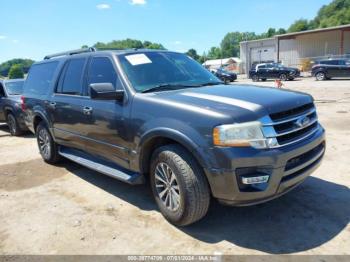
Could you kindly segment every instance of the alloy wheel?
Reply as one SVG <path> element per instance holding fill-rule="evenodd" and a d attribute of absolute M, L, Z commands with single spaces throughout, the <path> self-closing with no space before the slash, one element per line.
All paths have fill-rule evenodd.
<path fill-rule="evenodd" d="M 14 118 L 10 113 L 8 116 L 8 124 L 10 131 L 11 134 L 15 134 L 17 130 L 16 129 L 16 122 Z"/>
<path fill-rule="evenodd" d="M 156 190 L 160 200 L 166 208 L 172 211 L 176 211 L 179 209 L 181 202 L 181 193 L 177 179 L 175 174 L 171 168 L 166 163 L 162 162 L 158 163 L 155 169 L 155 182 Z"/>
<path fill-rule="evenodd" d="M 51 147 L 49 134 L 48 134 L 47 130 L 43 129 L 42 128 L 39 132 L 38 137 L 39 147 L 40 151 L 46 160 L 50 158 Z"/>

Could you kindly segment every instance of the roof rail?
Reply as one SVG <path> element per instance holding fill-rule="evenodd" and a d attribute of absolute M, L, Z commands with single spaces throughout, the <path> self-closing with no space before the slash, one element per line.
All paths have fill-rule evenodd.
<path fill-rule="evenodd" d="M 90 48 L 85 48 L 73 50 L 62 52 L 50 55 L 45 56 L 44 59 L 44 60 L 51 59 L 51 58 L 65 56 L 78 54 L 91 52 L 95 52 L 97 50 L 93 47 L 88 47 Z"/>

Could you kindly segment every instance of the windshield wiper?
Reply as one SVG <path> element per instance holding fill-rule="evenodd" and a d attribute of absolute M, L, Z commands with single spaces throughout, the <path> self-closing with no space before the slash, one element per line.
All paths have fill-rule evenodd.
<path fill-rule="evenodd" d="M 209 86 L 220 85 L 225 83 L 223 82 L 205 82 L 207 83 L 202 83 L 197 85 L 193 85 L 193 87 L 198 87 Z"/>
<path fill-rule="evenodd" d="M 164 84 L 160 84 L 150 88 L 142 91 L 142 93 L 156 92 L 159 91 L 173 90 L 178 89 L 189 87 L 197 87 L 197 85 L 192 85 L 174 84 L 170 84 L 166 83 Z"/>
<path fill-rule="evenodd" d="M 144 93 L 154 92 L 161 91 L 172 90 L 184 88 L 199 87 L 208 86 L 219 85 L 224 83 L 222 82 L 205 82 L 207 83 L 195 84 L 191 85 L 181 84 L 167 84 L 169 83 L 160 84 L 150 88 L 143 91 L 141 92 Z"/>

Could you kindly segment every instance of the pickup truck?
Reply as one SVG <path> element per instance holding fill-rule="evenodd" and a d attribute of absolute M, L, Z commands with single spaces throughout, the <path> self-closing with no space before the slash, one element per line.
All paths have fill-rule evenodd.
<path fill-rule="evenodd" d="M 320 164 L 325 151 L 325 139 L 324 130 L 318 121 L 315 105 L 311 96 L 303 93 L 242 85 L 226 85 L 195 61 L 184 54 L 162 50 L 129 50 L 101 51 L 90 48 L 65 52 L 47 56 L 43 61 L 35 63 L 30 70 L 25 84 L 22 102 L 26 114 L 25 121 L 30 130 L 36 134 L 40 153 L 45 162 L 54 164 L 64 157 L 104 174 L 133 185 L 143 183 L 148 180 L 158 207 L 166 219 L 178 226 L 188 225 L 204 217 L 208 210 L 212 198 L 218 199 L 221 203 L 237 206 L 253 205 L 279 197 L 302 183 Z"/>
<path fill-rule="evenodd" d="M 0 80 L 0 122 L 6 122 L 9 128 L 11 135 L 16 136 L 21 135 L 27 128 L 24 122 L 23 117 L 23 113 L 21 107 L 21 95 L 23 91 L 23 87 L 24 79 L 13 79 L 11 80 Z"/>
<path fill-rule="evenodd" d="M 254 68 L 249 71 L 249 78 L 256 82 L 260 80 L 265 81 L 268 79 L 279 79 L 283 81 L 289 80 L 293 80 L 298 77 L 300 76 L 300 72 L 297 68 L 285 67 L 283 65 L 276 63 L 264 63 L 260 64 L 257 64 Z"/>
<path fill-rule="evenodd" d="M 312 76 L 314 76 L 315 77 L 317 81 L 330 80 L 330 79 L 335 77 L 344 78 L 349 78 L 350 76 L 350 60 L 341 59 L 337 59 L 331 60 L 327 59 L 329 60 L 323 60 L 316 62 L 316 63 L 312 68 Z"/>

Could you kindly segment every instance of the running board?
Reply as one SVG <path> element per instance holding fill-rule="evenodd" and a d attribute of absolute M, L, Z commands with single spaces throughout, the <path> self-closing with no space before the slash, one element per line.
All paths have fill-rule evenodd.
<path fill-rule="evenodd" d="M 134 173 L 123 168 L 111 162 L 100 159 L 79 150 L 74 149 L 61 146 L 59 150 L 59 154 L 64 157 L 70 160 L 88 168 L 94 170 L 103 174 L 130 184 L 135 185 L 144 183 L 144 177 L 138 173 Z"/>

